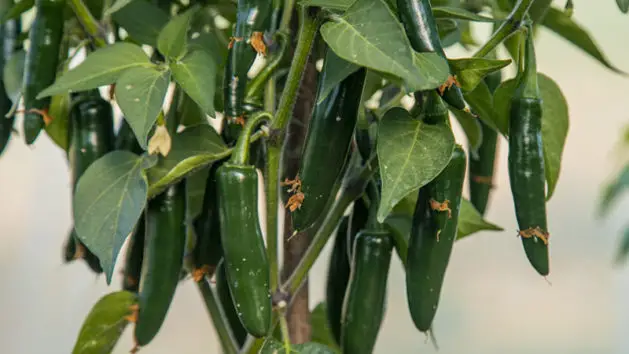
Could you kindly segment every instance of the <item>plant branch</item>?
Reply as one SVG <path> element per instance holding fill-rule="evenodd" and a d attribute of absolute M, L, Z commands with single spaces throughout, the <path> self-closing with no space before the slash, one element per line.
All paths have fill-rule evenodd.
<path fill-rule="evenodd" d="M 492 35 L 488 41 L 472 56 L 476 58 L 481 58 L 486 56 L 494 50 L 498 45 L 521 28 L 521 24 L 531 6 L 535 0 L 518 0 L 518 1 L 510 15 Z"/>
<path fill-rule="evenodd" d="M 93 17 L 88 8 L 82 0 L 70 0 L 69 4 L 84 29 L 92 39 L 94 44 L 98 47 L 105 47 L 107 43 L 103 35 L 102 29 L 97 20 Z"/>
<path fill-rule="evenodd" d="M 292 17 L 295 0 L 284 0 L 283 12 L 282 13 L 281 22 L 279 28 L 280 31 L 285 31 L 289 30 L 290 26 L 291 19 Z"/>
<path fill-rule="evenodd" d="M 225 315 L 217 301 L 214 293 L 209 284 L 208 280 L 205 276 L 201 281 L 197 282 L 197 284 L 202 296 L 208 312 L 211 318 L 218 335 L 224 354 L 238 354 L 237 345 L 235 339 L 226 319 Z"/>

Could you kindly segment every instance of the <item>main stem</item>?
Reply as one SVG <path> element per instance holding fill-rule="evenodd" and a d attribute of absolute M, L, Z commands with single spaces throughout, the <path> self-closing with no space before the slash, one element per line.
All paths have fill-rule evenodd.
<path fill-rule="evenodd" d="M 267 149 L 266 178 L 265 189 L 267 205 L 267 252 L 271 270 L 270 285 L 273 292 L 279 285 L 278 249 L 278 238 L 279 174 L 281 153 L 286 127 L 291 117 L 304 69 L 308 59 L 312 45 L 316 35 L 319 23 L 318 18 L 311 17 L 306 7 L 301 7 L 300 12 L 300 26 L 298 36 L 298 41 L 286 82 L 275 117 L 271 124 L 271 131 Z"/>
<path fill-rule="evenodd" d="M 514 33 L 520 29 L 521 23 L 535 0 L 518 0 L 518 1 L 510 15 L 492 35 L 488 41 L 472 56 L 476 58 L 481 58 L 486 56 L 494 50 L 497 46 Z"/>
<path fill-rule="evenodd" d="M 97 20 L 93 17 L 88 8 L 82 0 L 70 0 L 69 3 L 73 11 L 79 20 L 84 29 L 89 35 L 92 39 L 94 44 L 98 47 L 105 47 L 107 43 L 102 33 L 103 33 L 101 28 Z"/>
<path fill-rule="evenodd" d="M 236 342 L 227 322 L 225 315 L 217 301 L 214 293 L 209 284 L 208 280 L 204 277 L 201 281 L 197 282 L 198 287 L 200 291 L 209 314 L 215 327 L 222 347 L 225 354 L 238 354 Z"/>

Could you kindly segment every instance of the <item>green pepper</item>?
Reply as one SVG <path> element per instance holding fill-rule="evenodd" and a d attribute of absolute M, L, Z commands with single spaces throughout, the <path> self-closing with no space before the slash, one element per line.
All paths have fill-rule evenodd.
<path fill-rule="evenodd" d="M 141 218 L 135 228 L 130 238 L 125 259 L 123 272 L 122 289 L 125 290 L 137 293 L 139 291 L 139 287 L 141 276 L 144 251 L 145 225 L 145 219 Z"/>
<path fill-rule="evenodd" d="M 12 56 L 17 48 L 17 38 L 21 31 L 21 22 L 18 18 L 17 20 L 9 20 L 0 26 L 0 35 L 2 55 L 0 57 L 0 68 L 4 68 L 4 66 Z M 5 90 L 3 82 L 2 72 L 0 72 L 0 78 L 2 82 L 0 82 L 0 155 L 2 154 L 10 139 L 13 131 L 14 119 L 14 115 L 7 119 L 5 116 L 11 109 L 13 105 Z M 3 16 L 13 5 L 13 0 L 2 0 L 0 3 L 2 10 L 0 13 Z"/>
<path fill-rule="evenodd" d="M 341 347 L 343 353 L 372 353 L 386 309 L 386 299 L 388 274 L 392 253 L 393 241 L 389 233 L 381 228 L 376 229 L 368 228 L 359 232 L 353 244 L 351 273 L 348 286 L 343 305 L 341 335 Z"/>
<path fill-rule="evenodd" d="M 426 185 L 420 188 L 412 221 L 407 257 L 406 272 L 406 280 L 407 298 L 411 317 L 415 325 L 419 330 L 424 332 L 430 329 L 437 310 L 445 274 L 456 237 L 459 211 L 462 191 L 466 168 L 466 158 L 465 153 L 461 146 L 457 145 L 447 166 L 436 178 Z"/>
<path fill-rule="evenodd" d="M 411 45 L 415 51 L 422 52 L 434 52 L 438 54 L 443 58 L 447 60 L 439 35 L 435 19 L 432 12 L 432 8 L 429 0 L 397 0 L 398 11 L 400 19 L 404 26 L 406 33 Z M 439 89 L 443 95 L 446 102 L 461 111 L 467 107 L 461 91 L 456 82 L 450 83 L 450 81 Z"/>
<path fill-rule="evenodd" d="M 328 324 L 335 340 L 340 344 L 341 340 L 341 317 L 344 299 L 349 281 L 351 268 L 351 249 L 357 234 L 361 230 L 365 227 L 367 220 L 367 207 L 362 199 L 358 199 L 355 203 L 351 216 L 345 216 L 342 220 L 337 229 L 333 248 L 329 263 L 326 281 L 326 305 Z"/>
<path fill-rule="evenodd" d="M 544 160 L 542 140 L 542 101 L 537 81 L 537 75 L 536 62 L 532 31 L 529 27 L 526 43 L 521 60 L 524 70 L 518 75 L 516 88 L 511 101 L 509 127 L 509 143 L 508 166 L 510 182 L 519 230 L 525 252 L 531 264 L 539 274 L 544 276 L 549 274 L 548 234 L 545 198 L 545 179 Z"/>
<path fill-rule="evenodd" d="M 485 213 L 493 183 L 493 179 L 497 149 L 498 139 L 496 130 L 489 126 L 480 119 L 482 141 L 476 153 L 477 154 L 470 153 L 469 162 L 469 175 L 470 201 L 482 215 Z M 501 83 L 502 76 L 500 71 L 496 71 L 486 76 L 485 81 L 489 89 L 492 94 Z"/>
<path fill-rule="evenodd" d="M 263 32 L 267 27 L 271 18 L 272 2 L 267 0 L 238 0 L 237 9 L 237 17 L 234 31 L 232 36 L 224 73 L 224 106 L 226 118 L 241 119 L 244 114 L 243 106 L 247 84 L 247 75 L 258 53 L 266 54 L 266 48 L 262 39 Z"/>
<path fill-rule="evenodd" d="M 229 161 L 221 165 L 215 173 L 218 193 L 218 206 L 221 240 L 226 271 L 230 292 L 241 322 L 247 332 L 256 337 L 263 337 L 269 332 L 271 323 L 271 296 L 269 288 L 270 270 L 258 217 L 258 175 L 255 167 L 247 164 L 251 134 L 256 125 L 269 116 L 263 113 L 252 116 L 247 122 Z"/>
<path fill-rule="evenodd" d="M 168 188 L 161 194 L 149 201 L 145 213 L 145 227 L 143 259 L 139 290 L 139 306 L 134 333 L 136 346 L 145 346 L 154 338 L 159 331 L 165 319 L 177 287 L 182 266 L 186 239 L 186 228 L 185 219 L 186 215 L 185 180 Z"/>
<path fill-rule="evenodd" d="M 299 232 L 312 226 L 323 213 L 331 195 L 331 191 L 341 175 L 349 154 L 350 146 L 356 126 L 366 72 L 366 68 L 361 68 L 341 82 L 322 102 L 315 105 L 308 129 L 301 157 L 299 171 L 295 181 L 299 186 L 296 193 L 301 193 L 303 201 L 295 205 L 287 204 L 294 210 L 291 214 L 294 229 Z M 324 79 L 320 77 L 317 98 L 323 91 L 323 85 Z M 322 72 L 324 76 L 331 73 Z"/>
<path fill-rule="evenodd" d="M 215 276 L 216 289 L 217 296 L 235 339 L 239 347 L 243 346 L 247 337 L 247 332 L 241 323 L 229 289 L 229 286 L 225 270 L 224 260 L 222 258 L 217 265 Z"/>
<path fill-rule="evenodd" d="M 210 277 L 213 275 L 217 265 L 222 256 L 220 226 L 218 212 L 218 195 L 216 179 L 216 170 L 225 162 L 222 160 L 214 163 L 210 169 L 207 177 L 203 203 L 200 215 L 193 222 L 195 232 L 197 239 L 194 250 L 194 263 L 195 271 L 193 275 L 197 282 L 201 277 L 206 275 Z"/>
<path fill-rule="evenodd" d="M 49 107 L 51 98 L 47 97 L 40 99 L 36 99 L 37 95 L 45 88 L 54 83 L 59 63 L 61 41 L 63 36 L 65 0 L 35 0 L 36 13 L 30 28 L 29 35 L 30 46 L 26 56 L 23 81 L 23 101 L 25 113 L 24 118 L 24 129 L 25 141 L 29 145 L 35 141 L 45 124 L 43 118 Z"/>
<path fill-rule="evenodd" d="M 67 155 L 71 171 L 71 182 L 74 190 L 80 178 L 90 165 L 103 156 L 114 150 L 113 113 L 111 105 L 101 97 L 98 90 L 90 90 L 73 94 L 69 116 L 68 133 L 68 148 Z M 98 258 L 75 236 L 75 230 L 71 230 L 76 243 L 77 254 L 81 256 L 92 270 L 98 274 L 103 273 Z"/>

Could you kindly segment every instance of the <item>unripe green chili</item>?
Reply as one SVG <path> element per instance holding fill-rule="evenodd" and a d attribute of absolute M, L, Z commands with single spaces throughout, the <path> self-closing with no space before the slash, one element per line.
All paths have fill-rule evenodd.
<path fill-rule="evenodd" d="M 508 162 L 509 176 L 519 229 L 519 235 L 522 239 L 524 250 L 531 264 L 538 273 L 545 276 L 549 274 L 548 233 L 545 197 L 545 179 L 544 160 L 542 140 L 542 101 L 537 81 L 537 74 L 535 53 L 533 41 L 532 28 L 529 27 L 521 62 L 523 70 L 517 77 L 518 82 L 511 102 L 509 128 L 509 151 Z"/>
<path fill-rule="evenodd" d="M 258 217 L 258 176 L 256 168 L 248 164 L 250 141 L 250 136 L 256 126 L 269 118 L 267 113 L 259 113 L 249 118 L 233 151 L 231 159 L 216 170 L 216 179 L 218 195 L 218 211 L 220 223 L 222 249 L 230 292 L 240 320 L 246 331 L 256 337 L 263 337 L 269 332 L 271 324 L 271 296 L 269 287 L 270 270 Z"/>
<path fill-rule="evenodd" d="M 432 12 L 432 8 L 429 0 L 397 0 L 398 11 L 400 19 L 404 26 L 408 38 L 413 49 L 419 52 L 434 52 L 440 55 L 442 58 L 447 59 L 443 48 L 441 42 L 435 19 Z M 467 107 L 461 91 L 455 79 L 449 78 L 448 82 L 442 86 L 439 90 L 446 102 L 461 111 Z"/>
<path fill-rule="evenodd" d="M 457 145 L 447 166 L 436 178 L 426 185 L 420 188 L 412 221 L 411 230 L 407 254 L 406 277 L 407 298 L 411 317 L 416 327 L 421 331 L 428 331 L 431 327 L 438 305 L 445 274 L 456 237 L 460 204 L 466 166 L 466 156 L 461 146 Z"/>
<path fill-rule="evenodd" d="M 241 323 L 229 289 L 229 285 L 226 274 L 224 261 L 222 258 L 217 265 L 215 276 L 217 296 L 234 337 L 239 347 L 243 346 L 247 337 L 247 332 Z"/>
<path fill-rule="evenodd" d="M 366 72 L 366 68 L 361 68 L 344 80 L 320 103 L 314 107 L 302 153 L 298 174 L 293 185 L 295 194 L 287 204 L 291 211 L 294 230 L 304 230 L 312 226 L 322 214 L 331 196 L 331 192 L 345 165 L 356 126 Z M 323 92 L 323 85 L 324 79 L 319 79 L 318 95 Z M 323 71 L 322 75 L 328 74 Z"/>
<path fill-rule="evenodd" d="M 2 45 L 0 59 L 0 68 L 4 68 L 5 64 L 9 61 L 16 49 L 17 38 L 21 31 L 21 22 L 18 18 L 17 20 L 8 20 L 2 25 L 0 25 L 0 44 Z M 2 154 L 10 139 L 13 131 L 14 120 L 14 116 L 7 118 L 5 116 L 11 109 L 12 105 L 12 101 L 7 95 L 3 82 L 4 82 L 3 72 L 0 72 L 0 155 Z M 13 0 L 2 0 L 0 3 L 2 10 L 1 15 L 3 16 L 10 9 L 13 4 Z"/>
<path fill-rule="evenodd" d="M 45 125 L 44 117 L 49 107 L 51 98 L 47 97 L 39 99 L 35 98 L 42 90 L 54 83 L 59 62 L 61 41 L 63 36 L 65 1 L 61 0 L 35 0 L 36 13 L 29 32 L 30 47 L 26 56 L 23 81 L 24 126 L 25 142 L 30 145 L 34 142 Z"/>

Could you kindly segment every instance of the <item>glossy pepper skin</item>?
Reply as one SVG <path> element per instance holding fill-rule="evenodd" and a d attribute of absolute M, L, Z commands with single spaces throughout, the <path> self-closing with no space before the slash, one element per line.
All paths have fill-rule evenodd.
<path fill-rule="evenodd" d="M 149 201 L 145 214 L 145 232 L 142 271 L 140 279 L 139 294 L 139 310 L 134 332 L 135 341 L 138 346 L 143 346 L 151 342 L 159 331 L 165 319 L 177 287 L 183 262 L 186 234 L 185 216 L 186 218 L 185 182 L 181 182 L 168 188 L 161 194 Z"/>
<path fill-rule="evenodd" d="M 21 31 L 21 21 L 19 20 L 9 20 L 0 27 L 0 42 L 2 45 L 2 55 L 0 58 L 0 67 L 3 68 L 6 63 L 10 59 L 17 48 L 17 38 Z M 6 93 L 3 82 L 4 78 L 2 77 L 3 73 L 0 73 L 0 78 L 2 81 L 0 87 L 0 155 L 2 154 L 8 143 L 11 138 L 15 117 L 6 118 L 5 116 L 10 110 L 12 106 L 12 102 Z M 1 0 L 0 5 L 2 16 L 12 7 L 14 1 L 5 0 Z"/>
<path fill-rule="evenodd" d="M 130 238 L 125 259 L 122 284 L 122 289 L 128 291 L 136 293 L 139 291 L 139 286 L 141 277 L 144 249 L 145 227 L 145 219 L 141 217 Z"/>
<path fill-rule="evenodd" d="M 269 286 L 270 277 L 269 266 L 258 218 L 258 176 L 255 167 L 247 165 L 239 165 L 228 162 L 219 167 L 216 172 L 216 178 L 218 195 L 221 238 L 226 271 L 230 292 L 242 324 L 248 333 L 256 337 L 263 337 L 269 332 L 271 323 L 271 313 L 272 307 Z"/>
<path fill-rule="evenodd" d="M 271 19 L 272 7 L 272 1 L 262 0 L 238 0 L 236 23 L 233 34 L 224 71 L 224 103 L 225 115 L 230 118 L 235 118 L 242 117 L 245 113 L 243 107 L 246 92 L 247 82 L 247 74 L 251 67 L 256 57 L 257 53 L 252 44 L 261 39 L 262 32 L 267 28 Z"/>
<path fill-rule="evenodd" d="M 386 309 L 386 294 L 388 274 L 392 253 L 393 241 L 388 232 L 379 230 L 361 230 L 356 237 L 353 248 L 351 273 L 343 308 L 341 338 L 342 353 L 372 353 Z"/>
<path fill-rule="evenodd" d="M 229 285 L 225 269 L 224 261 L 221 259 L 217 266 L 215 276 L 217 296 L 235 339 L 240 349 L 243 346 L 247 337 L 247 332 L 241 323 L 229 289 Z"/>
<path fill-rule="evenodd" d="M 34 112 L 28 113 L 30 109 L 48 110 L 51 98 L 47 97 L 40 99 L 35 98 L 39 93 L 55 81 L 59 60 L 61 40 L 63 36 L 65 1 L 61 0 L 35 0 L 36 13 L 29 32 L 29 39 L 31 44 L 26 56 L 23 81 L 24 127 L 25 140 L 28 145 L 32 144 L 44 127 L 44 121 L 42 115 Z"/>
<path fill-rule="evenodd" d="M 469 163 L 469 177 L 470 201 L 481 214 L 484 215 L 487 207 L 492 186 L 495 167 L 495 162 L 498 140 L 497 132 L 481 120 L 479 120 L 482 134 L 482 141 L 478 149 L 477 154 L 470 154 Z M 492 94 L 501 83 L 502 76 L 499 70 L 488 75 L 485 79 L 486 84 Z"/>
<path fill-rule="evenodd" d="M 347 216 L 343 218 L 337 229 L 333 248 L 329 263 L 326 281 L 326 306 L 328 323 L 333 336 L 337 343 L 341 344 L 341 318 L 344 300 L 350 276 L 351 268 L 351 257 L 352 246 L 358 232 L 364 228 L 366 224 L 368 215 L 368 209 L 361 198 L 355 202 L 351 217 Z"/>
<path fill-rule="evenodd" d="M 406 286 L 408 303 L 411 317 L 415 325 L 420 331 L 424 332 L 430 329 L 437 310 L 441 291 L 445 274 L 456 237 L 461 196 L 466 169 L 466 155 L 461 146 L 457 145 L 447 166 L 433 181 L 420 188 L 412 222 L 407 256 L 406 273 Z"/>
<path fill-rule="evenodd" d="M 545 198 L 545 179 L 544 160 L 542 140 L 542 102 L 537 81 L 536 61 L 532 35 L 527 37 L 524 55 L 524 71 L 520 74 L 514 95 L 511 101 L 509 128 L 509 144 L 508 167 L 511 187 L 520 234 L 525 252 L 531 264 L 539 274 L 545 276 L 549 274 L 548 234 Z"/>
<path fill-rule="evenodd" d="M 414 50 L 421 52 L 435 52 L 445 59 L 447 59 L 443 48 L 441 42 L 435 19 L 432 12 L 432 8 L 429 0 L 397 0 L 397 6 L 400 19 L 404 26 L 408 38 Z M 454 84 L 443 92 L 443 97 L 449 104 L 458 109 L 462 110 L 466 108 L 465 100 L 459 87 Z"/>
<path fill-rule="evenodd" d="M 298 175 L 301 182 L 301 191 L 304 197 L 301 207 L 291 213 L 294 230 L 304 230 L 312 226 L 322 214 L 331 196 L 331 192 L 336 182 L 340 177 L 348 155 L 351 143 L 356 126 L 362 91 L 365 79 L 366 70 L 362 68 L 349 76 L 338 86 L 320 103 L 314 107 L 302 153 Z M 324 79 L 320 78 L 318 92 L 322 93 Z"/>

